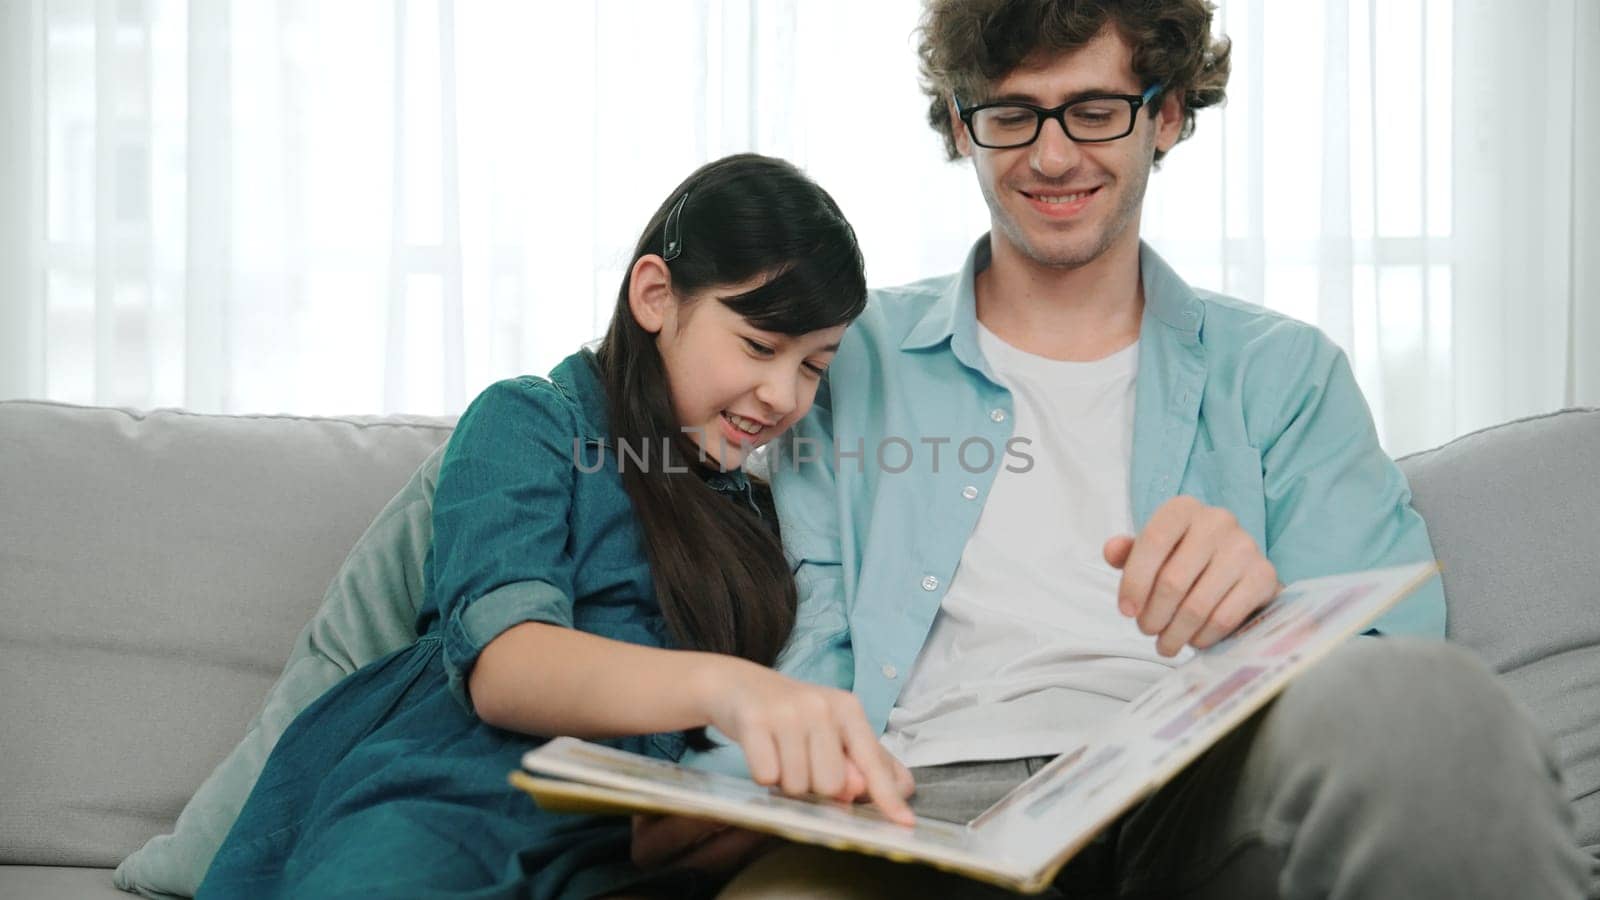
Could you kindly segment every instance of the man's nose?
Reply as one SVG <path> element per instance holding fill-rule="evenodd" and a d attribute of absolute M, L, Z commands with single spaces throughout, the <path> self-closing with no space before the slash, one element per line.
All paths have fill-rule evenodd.
<path fill-rule="evenodd" d="M 1081 158 L 1081 148 L 1067 136 L 1064 126 L 1058 119 L 1053 118 L 1044 122 L 1039 135 L 1031 148 L 1030 159 L 1031 167 L 1040 174 L 1049 177 L 1059 177 L 1074 168 Z"/>

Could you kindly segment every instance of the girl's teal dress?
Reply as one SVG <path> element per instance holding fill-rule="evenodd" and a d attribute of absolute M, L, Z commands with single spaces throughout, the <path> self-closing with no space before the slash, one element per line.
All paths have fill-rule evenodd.
<path fill-rule="evenodd" d="M 434 499 L 434 538 L 426 564 L 427 599 L 417 621 L 418 641 L 353 673 L 304 710 L 282 737 L 196 895 L 200 898 L 517 898 L 584 897 L 649 886 L 682 896 L 709 888 L 687 873 L 640 872 L 629 864 L 629 820 L 545 813 L 506 781 L 524 753 L 542 740 L 486 725 L 473 713 L 464 688 L 465 677 L 484 646 L 504 630 L 521 622 L 546 622 L 648 646 L 672 645 L 654 595 L 640 533 L 618 472 L 606 422 L 604 394 L 592 356 L 586 350 L 566 359 L 545 379 L 525 377 L 494 384 L 462 415 L 443 460 Z M 606 743 L 661 758 L 678 759 L 685 747 L 681 733 L 617 739 Z M 707 473 L 711 487 L 773 520 L 743 473 Z"/>

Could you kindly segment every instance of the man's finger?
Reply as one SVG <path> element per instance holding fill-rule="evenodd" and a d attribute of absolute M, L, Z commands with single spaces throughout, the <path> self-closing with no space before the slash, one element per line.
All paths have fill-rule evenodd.
<path fill-rule="evenodd" d="M 1157 510 L 1133 544 L 1124 565 L 1118 592 L 1118 608 L 1125 616 L 1136 617 L 1142 614 L 1148 602 L 1157 572 L 1183 537 L 1188 528 L 1192 510 L 1189 505 L 1178 502 L 1189 498 L 1180 497 L 1168 502 Z"/>
<path fill-rule="evenodd" d="M 1250 567 L 1243 576 L 1221 600 L 1192 642 L 1198 648 L 1209 647 L 1229 636 L 1254 612 L 1273 598 L 1279 590 L 1275 569 L 1269 564 Z"/>
<path fill-rule="evenodd" d="M 1107 564 L 1117 569 L 1122 569 L 1134 544 L 1134 538 L 1130 535 L 1118 535 L 1109 539 L 1103 547 L 1103 556 Z"/>
<path fill-rule="evenodd" d="M 1203 628 L 1224 597 L 1242 576 L 1243 565 L 1236 560 L 1220 557 L 1213 557 L 1157 638 L 1157 652 L 1164 656 L 1175 656 Z"/>
<path fill-rule="evenodd" d="M 1140 631 L 1153 636 L 1165 630 L 1211 561 L 1216 547 L 1214 534 L 1199 528 L 1190 527 L 1169 555 L 1156 569 L 1148 597 L 1138 616 Z M 1203 617 L 1194 623 L 1196 629 L 1204 622 Z"/>

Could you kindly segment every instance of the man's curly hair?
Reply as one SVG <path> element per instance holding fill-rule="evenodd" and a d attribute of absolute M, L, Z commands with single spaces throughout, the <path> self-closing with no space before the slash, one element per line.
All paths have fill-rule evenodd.
<path fill-rule="evenodd" d="M 966 105 L 985 101 L 993 86 L 1036 54 L 1072 52 L 1087 44 L 1109 22 L 1133 49 L 1132 68 L 1144 85 L 1163 84 L 1163 96 L 1177 92 L 1185 104 L 1179 141 L 1193 134 L 1196 110 L 1222 103 L 1229 74 L 1231 45 L 1227 37 L 1213 38 L 1210 33 L 1213 5 L 1205 0 L 928 0 L 918 31 L 921 85 L 929 99 L 928 122 L 943 137 L 949 160 L 960 158 L 947 106 L 953 93 Z M 1160 107 L 1159 101 L 1147 107 L 1153 117 Z"/>

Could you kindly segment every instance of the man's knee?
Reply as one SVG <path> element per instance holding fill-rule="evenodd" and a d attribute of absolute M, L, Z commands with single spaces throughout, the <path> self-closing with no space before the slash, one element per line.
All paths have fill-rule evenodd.
<path fill-rule="evenodd" d="M 1561 791 L 1559 769 L 1548 740 L 1488 667 L 1469 651 L 1438 641 L 1358 638 L 1292 683 L 1263 721 L 1272 800 L 1266 816 L 1309 848 L 1326 838 L 1332 848 L 1304 855 L 1291 865 L 1297 878 L 1334 878 L 1334 869 L 1313 863 L 1311 856 L 1342 860 L 1338 876 L 1392 885 L 1462 885 L 1461 894 L 1512 896 L 1494 885 L 1526 882 L 1537 886 L 1524 896 L 1569 896 L 1583 863 L 1572 836 L 1572 813 Z"/>
<path fill-rule="evenodd" d="M 1394 726 L 1406 731 L 1417 716 L 1485 716 L 1497 721 L 1521 711 L 1488 667 L 1471 652 L 1442 641 L 1413 639 L 1360 637 L 1350 642 L 1300 676 L 1285 692 L 1280 702 L 1296 715 L 1330 719 L 1344 731 L 1354 727 L 1387 730 Z"/>
<path fill-rule="evenodd" d="M 1503 765 L 1520 766 L 1551 777 L 1555 774 L 1547 743 L 1526 713 L 1482 660 L 1463 648 L 1440 641 L 1391 638 L 1358 638 L 1301 676 L 1283 693 L 1273 714 L 1277 739 L 1293 744 L 1294 756 L 1318 755 L 1344 768 L 1366 764 L 1371 778 L 1399 777 L 1425 765 L 1440 770 L 1484 775 Z"/>

